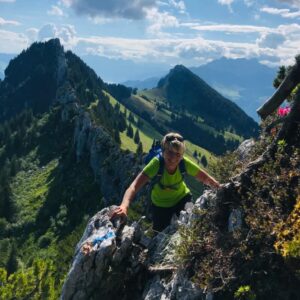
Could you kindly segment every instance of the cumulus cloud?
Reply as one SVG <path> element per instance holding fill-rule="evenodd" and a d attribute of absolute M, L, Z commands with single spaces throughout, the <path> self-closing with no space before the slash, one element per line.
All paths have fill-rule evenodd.
<path fill-rule="evenodd" d="M 279 33 L 270 33 L 266 34 L 263 34 L 258 40 L 257 38 L 257 42 L 260 47 L 267 48 L 276 48 L 280 45 L 286 40 L 285 36 Z"/>
<path fill-rule="evenodd" d="M 26 30 L 26 34 L 28 38 L 30 43 L 31 43 L 37 40 L 39 30 L 36 28 L 29 28 Z"/>
<path fill-rule="evenodd" d="M 54 24 L 50 23 L 45 25 L 38 31 L 37 35 L 37 39 L 41 41 L 45 41 L 50 39 L 53 38 L 59 38 L 61 42 L 65 47 L 65 48 L 70 49 L 74 47 L 77 43 L 76 31 L 75 30 L 74 26 L 70 25 L 57 26 Z"/>
<path fill-rule="evenodd" d="M 12 25 L 16 26 L 21 24 L 20 23 L 16 21 L 12 20 L 6 20 L 0 17 L 0 26 L 8 25 Z"/>
<path fill-rule="evenodd" d="M 259 10 L 261 11 L 270 14 L 275 15 L 279 15 L 284 18 L 299 18 L 300 16 L 300 10 L 293 12 L 289 9 L 281 9 L 270 7 L 264 7 Z"/>
<path fill-rule="evenodd" d="M 250 42 L 230 42 L 219 40 L 208 40 L 201 37 L 180 38 L 179 36 L 168 36 L 163 38 L 141 39 L 128 39 L 101 37 L 80 38 L 78 43 L 90 53 L 103 56 L 114 59 L 128 59 L 136 62 L 151 61 L 173 64 L 181 63 L 187 65 L 198 65 L 223 56 L 229 58 L 257 58 L 270 65 L 276 65 L 292 63 L 299 50 L 300 38 L 300 25 L 296 24 L 285 24 L 274 28 L 266 27 L 244 26 L 236 26 L 224 24 L 219 25 L 205 25 L 206 27 L 201 27 L 200 30 L 211 30 L 228 32 L 247 33 L 257 33 L 258 37 Z"/>
<path fill-rule="evenodd" d="M 57 7 L 59 6 L 52 5 L 50 10 L 47 11 L 47 14 L 50 15 L 63 16 L 64 14 L 61 8 Z"/>
<path fill-rule="evenodd" d="M 136 20 L 146 18 L 147 10 L 157 6 L 156 0 L 137 0 L 133 1 L 123 0 L 111 0 L 107 1 L 91 0 L 63 0 L 63 2 L 66 6 L 71 7 L 79 14 L 84 15 L 88 15 L 91 17 L 97 17 L 97 16 L 109 18 L 117 18 L 132 19 Z"/>
<path fill-rule="evenodd" d="M 148 33 L 153 34 L 158 36 L 162 35 L 161 31 L 163 28 L 178 27 L 179 23 L 176 17 L 169 14 L 170 13 L 164 12 L 160 12 L 155 8 L 154 8 L 147 11 L 147 20 L 152 24 L 147 28 Z"/>
<path fill-rule="evenodd" d="M 113 59 L 126 59 L 133 60 L 137 62 L 150 61 L 162 62 L 172 64 L 182 63 L 188 65 L 202 64 L 216 58 L 223 56 L 230 58 L 253 57 L 257 57 L 259 53 L 258 45 L 254 43 L 228 43 L 220 41 L 216 41 L 206 40 L 200 37 L 193 39 L 176 39 L 172 38 L 139 40 L 135 39 L 110 38 L 106 37 L 92 37 L 88 38 L 80 39 L 80 43 L 86 44 L 87 52 L 91 54 L 103 56 Z"/>

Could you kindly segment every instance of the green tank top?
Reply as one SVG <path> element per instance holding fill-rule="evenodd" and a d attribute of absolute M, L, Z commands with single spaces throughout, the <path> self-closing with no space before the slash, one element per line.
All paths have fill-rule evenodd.
<path fill-rule="evenodd" d="M 183 180 L 182 175 L 179 169 L 178 165 L 174 174 L 169 174 L 165 167 L 164 169 L 160 181 L 161 184 L 156 183 L 153 187 L 151 193 L 151 199 L 153 203 L 157 206 L 162 207 L 173 207 L 184 197 L 191 192 Z M 158 172 L 160 163 L 158 158 L 154 157 L 144 168 L 142 172 L 151 179 L 155 177 Z M 201 169 L 199 166 L 184 156 L 183 158 L 185 165 L 186 173 L 192 176 L 196 176 Z M 168 188 L 169 185 L 173 188 Z"/>

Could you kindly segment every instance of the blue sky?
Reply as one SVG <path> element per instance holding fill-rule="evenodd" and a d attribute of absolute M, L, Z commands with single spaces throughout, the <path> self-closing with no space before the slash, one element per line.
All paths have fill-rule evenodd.
<path fill-rule="evenodd" d="M 95 55 L 115 60 L 128 60 L 136 63 L 151 62 L 172 66 L 179 63 L 189 66 L 198 66 L 221 57 L 234 58 L 256 58 L 261 62 L 270 66 L 287 65 L 293 63 L 295 55 L 299 53 L 300 37 L 300 0 L 189 0 L 63 0 L 59 1 L 17 0 L 0 0 L 0 53 L 18 53 L 29 46 L 33 41 L 41 41 L 56 37 L 60 39 L 66 49 L 70 49 L 80 56 L 89 55 Z"/>

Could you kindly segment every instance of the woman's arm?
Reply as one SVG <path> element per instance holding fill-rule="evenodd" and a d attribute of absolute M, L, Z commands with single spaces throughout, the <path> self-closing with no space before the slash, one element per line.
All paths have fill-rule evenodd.
<path fill-rule="evenodd" d="M 145 174 L 141 172 L 137 176 L 131 184 L 127 189 L 123 197 L 123 199 L 121 205 L 113 212 L 112 217 L 127 215 L 127 211 L 130 204 L 134 197 L 143 186 L 149 181 L 149 177 L 145 175 Z"/>
<path fill-rule="evenodd" d="M 195 177 L 200 181 L 207 185 L 208 185 L 214 188 L 220 188 L 220 186 L 221 186 L 219 182 L 211 176 L 206 173 L 205 171 L 201 170 L 200 170 Z"/>

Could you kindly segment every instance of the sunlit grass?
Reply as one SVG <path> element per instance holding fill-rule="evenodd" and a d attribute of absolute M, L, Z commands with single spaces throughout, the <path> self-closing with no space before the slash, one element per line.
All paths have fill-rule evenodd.
<path fill-rule="evenodd" d="M 35 220 L 37 214 L 39 210 L 42 206 L 46 198 L 52 179 L 51 175 L 53 171 L 58 165 L 58 160 L 54 159 L 45 166 L 41 168 L 37 168 L 30 170 L 26 171 L 22 171 L 17 174 L 12 184 L 13 196 L 17 204 L 19 212 L 17 218 L 25 222 L 29 222 Z"/>

